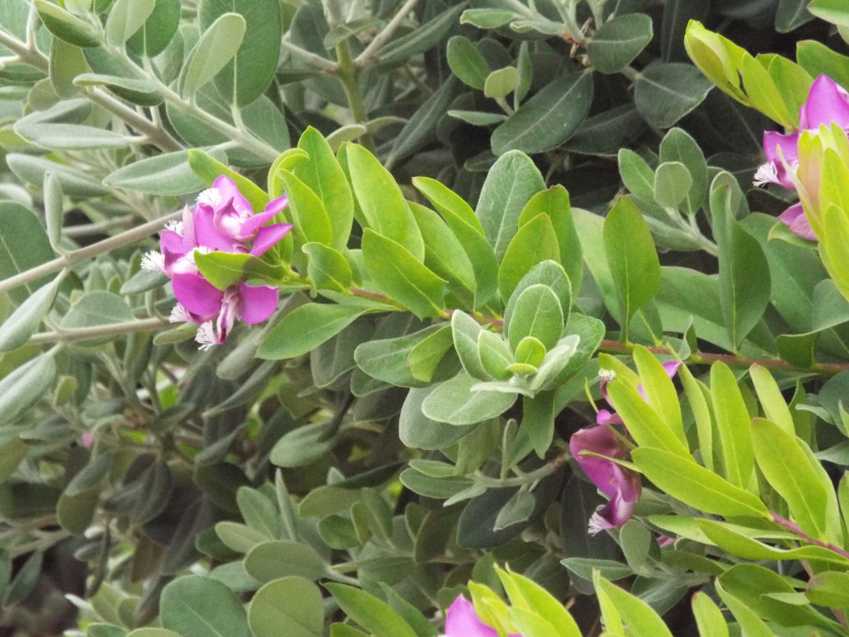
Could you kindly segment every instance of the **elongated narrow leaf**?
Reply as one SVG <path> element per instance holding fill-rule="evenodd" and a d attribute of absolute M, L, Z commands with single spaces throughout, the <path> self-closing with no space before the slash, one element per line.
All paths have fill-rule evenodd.
<path fill-rule="evenodd" d="M 493 152 L 498 156 L 512 150 L 519 150 L 529 153 L 537 153 L 552 149 L 568 139 L 578 128 L 588 115 L 593 96 L 593 83 L 592 76 L 589 72 L 559 77 L 530 99 L 494 131 L 491 142 Z"/>
<path fill-rule="evenodd" d="M 437 315 L 444 307 L 444 296 L 447 283 L 414 257 L 404 246 L 367 228 L 363 238 L 363 254 L 366 267 L 371 277 L 382 291 L 405 306 L 418 317 L 423 318 Z"/>
<path fill-rule="evenodd" d="M 240 47 L 246 32 L 246 23 L 243 17 L 235 13 L 225 13 L 219 17 L 206 29 L 193 50 L 187 63 L 182 88 L 183 94 L 190 97 L 210 81 L 233 59 Z"/>
<path fill-rule="evenodd" d="M 664 492 L 703 512 L 727 516 L 759 517 L 764 518 L 768 517 L 768 510 L 762 501 L 756 496 L 738 487 L 689 459 L 668 451 L 644 447 L 632 451 L 632 458 L 642 473 Z"/>
<path fill-rule="evenodd" d="M 367 310 L 360 306 L 353 306 L 311 303 L 297 308 L 287 315 L 267 332 L 260 345 L 257 356 L 267 360 L 280 360 L 292 358 L 308 353 L 343 330 Z"/>
<path fill-rule="evenodd" d="M 630 198 L 624 197 L 619 199 L 605 220 L 603 233 L 605 253 L 619 303 L 619 321 L 625 331 L 626 338 L 631 317 L 655 296 L 660 287 L 660 266 L 655 245 L 648 226 L 637 207 Z"/>

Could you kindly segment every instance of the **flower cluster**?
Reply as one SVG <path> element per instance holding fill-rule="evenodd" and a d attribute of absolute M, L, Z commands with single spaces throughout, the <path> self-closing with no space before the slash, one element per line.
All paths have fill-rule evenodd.
<path fill-rule="evenodd" d="M 250 325 L 266 321 L 278 307 L 279 291 L 275 287 L 249 284 L 241 281 L 224 290 L 218 289 L 203 276 L 195 262 L 195 255 L 216 252 L 247 254 L 261 258 L 291 231 L 291 225 L 271 222 L 287 205 L 286 196 L 271 201 L 262 212 L 255 214 L 251 205 L 230 178 L 220 175 L 209 189 L 199 195 L 195 205 L 184 209 L 181 221 L 173 223 L 160 233 L 160 252 L 147 253 L 143 265 L 146 269 L 162 271 L 170 280 L 177 303 L 171 314 L 171 322 L 190 322 L 199 325 L 196 339 L 203 349 L 225 342 L 238 319 Z"/>
<path fill-rule="evenodd" d="M 837 125 L 849 132 L 849 93 L 827 76 L 821 74 L 813 83 L 806 100 L 801 109 L 800 120 L 800 130 L 785 134 L 775 131 L 765 131 L 764 136 L 764 146 L 767 162 L 760 166 L 755 176 L 755 185 L 760 186 L 772 183 L 787 189 L 795 189 L 793 177 L 799 162 L 799 139 L 803 131 L 816 131 L 822 126 Z M 778 217 L 795 234 L 808 240 L 816 240 L 816 236 L 805 214 L 801 203 L 796 203 Z"/>
<path fill-rule="evenodd" d="M 580 429 L 571 436 L 569 443 L 570 453 L 585 474 L 609 500 L 607 504 L 600 507 L 592 516 L 589 523 L 589 532 L 594 535 L 603 530 L 621 527 L 631 518 L 641 493 L 640 475 L 613 461 L 626 458 L 629 452 L 624 436 L 616 427 L 623 424 L 621 417 L 614 412 L 602 409 L 597 412 L 595 426 Z M 662 365 L 670 379 L 676 375 L 681 363 L 677 361 L 668 361 Z M 613 376 L 603 373 L 601 377 L 601 395 L 607 400 L 606 386 Z M 645 398 L 643 387 L 639 386 L 636 390 Z M 586 455 L 582 452 L 590 452 L 597 455 Z"/>

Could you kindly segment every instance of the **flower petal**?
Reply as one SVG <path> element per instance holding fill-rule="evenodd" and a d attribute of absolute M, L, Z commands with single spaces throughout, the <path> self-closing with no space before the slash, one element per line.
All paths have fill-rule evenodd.
<path fill-rule="evenodd" d="M 263 255 L 267 252 L 286 236 L 293 227 L 289 224 L 275 224 L 260 229 L 253 243 L 251 254 L 254 256 L 259 257 Z"/>
<path fill-rule="evenodd" d="M 223 293 L 217 289 L 199 274 L 187 273 L 185 274 L 174 274 L 172 278 L 172 286 L 174 294 L 178 301 L 192 316 L 196 322 L 203 322 L 216 316 L 220 310 L 223 298 Z"/>
<path fill-rule="evenodd" d="M 619 466 L 603 458 L 582 455 L 582 451 L 589 451 L 609 457 L 623 457 L 625 453 L 612 427 L 606 423 L 578 430 L 572 435 L 569 442 L 570 451 L 572 456 L 590 480 L 604 493 L 609 497 L 613 497 L 619 487 L 616 483 L 617 475 L 614 469 Z"/>
<path fill-rule="evenodd" d="M 246 239 L 254 237 L 261 227 L 273 219 L 277 213 L 273 211 L 266 211 L 261 213 L 255 214 L 241 222 L 240 235 Z"/>
<path fill-rule="evenodd" d="M 828 76 L 820 74 L 812 85 L 806 101 L 801 110 L 800 126 L 804 129 L 816 129 L 823 125 L 835 123 L 844 128 L 849 128 L 849 94 Z"/>
<path fill-rule="evenodd" d="M 230 252 L 239 251 L 238 242 L 221 230 L 215 222 L 215 213 L 211 208 L 201 205 L 197 205 L 195 211 L 193 221 L 195 234 L 198 246 L 208 248 L 212 250 L 218 250 Z"/>
<path fill-rule="evenodd" d="M 215 209 L 220 210 L 224 208 L 232 208 L 241 215 L 248 215 L 253 214 L 253 208 L 246 198 L 242 195 L 234 181 L 229 177 L 225 175 L 221 175 L 213 181 L 213 187 L 218 191 L 221 196 L 221 205 Z"/>
<path fill-rule="evenodd" d="M 801 203 L 797 203 L 784 211 L 778 218 L 783 223 L 795 234 L 804 239 L 816 242 L 817 238 L 805 214 Z"/>
<path fill-rule="evenodd" d="M 792 167 L 798 163 L 798 152 L 797 147 L 800 133 L 795 133 L 787 135 L 774 131 L 766 131 L 763 138 L 764 148 L 767 160 L 775 165 L 776 182 L 786 189 L 793 189 L 794 185 L 788 173 L 788 167 Z"/>
<path fill-rule="evenodd" d="M 497 631 L 481 622 L 471 602 L 464 597 L 460 594 L 449 607 L 446 612 L 445 637 L 497 637 Z"/>
<path fill-rule="evenodd" d="M 278 288 L 267 286 L 252 286 L 242 282 L 239 286 L 240 304 L 239 309 L 241 319 L 246 323 L 252 325 L 264 322 L 276 311 L 279 301 L 279 292 Z"/>

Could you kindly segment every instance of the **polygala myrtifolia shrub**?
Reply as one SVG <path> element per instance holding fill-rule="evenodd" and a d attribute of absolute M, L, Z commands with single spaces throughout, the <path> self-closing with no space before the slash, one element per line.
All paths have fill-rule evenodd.
<path fill-rule="evenodd" d="M 849 309 L 849 2 L 833 0 L 0 0 L 0 633 L 13 636 L 160 637 L 731 637 L 849 636 Z"/>

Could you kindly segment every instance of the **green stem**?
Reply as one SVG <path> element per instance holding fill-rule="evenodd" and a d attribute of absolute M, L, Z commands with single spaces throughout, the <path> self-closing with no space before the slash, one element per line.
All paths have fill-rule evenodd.
<path fill-rule="evenodd" d="M 137 242 L 144 239 L 157 232 L 171 220 L 176 219 L 182 215 L 182 211 L 178 211 L 164 217 L 149 222 L 90 245 L 85 246 L 13 276 L 0 281 L 0 294 L 29 283 L 74 265 L 79 262 Z"/>
<path fill-rule="evenodd" d="M 407 0 L 397 12 L 383 30 L 379 32 L 360 55 L 356 59 L 354 63 L 357 68 L 362 68 L 375 59 L 382 48 L 392 37 L 400 26 L 407 15 L 414 9 L 419 0 Z"/>
<path fill-rule="evenodd" d="M 483 486 L 494 488 L 514 487 L 534 484 L 560 470 L 562 466 L 566 464 L 570 456 L 567 452 L 563 452 L 553 460 L 539 468 L 526 474 L 511 478 L 493 478 L 489 476 L 478 474 L 474 476 L 475 482 Z"/>
<path fill-rule="evenodd" d="M 365 125 L 368 119 L 368 115 L 360 89 L 358 71 L 352 56 L 350 45 L 346 39 L 336 45 L 338 72 L 338 77 L 343 86 L 347 101 L 355 123 Z M 362 144 L 374 153 L 375 148 L 374 141 L 370 133 L 366 133 L 361 138 Z"/>
<path fill-rule="evenodd" d="M 137 320 L 83 328 L 65 329 L 35 334 L 29 341 L 30 344 L 38 345 L 49 343 L 68 343 L 95 339 L 100 338 L 126 335 L 131 333 L 155 331 L 167 328 L 171 324 L 159 318 L 146 318 Z"/>
<path fill-rule="evenodd" d="M 84 91 L 84 95 L 92 101 L 118 117 L 140 133 L 144 134 L 152 144 L 167 152 L 179 150 L 183 147 L 162 127 L 144 117 L 104 90 L 96 88 L 90 88 Z M 35 48 L 30 46 L 4 31 L 0 29 L 0 44 L 16 53 L 21 61 L 45 72 L 49 71 L 49 60 Z"/>

